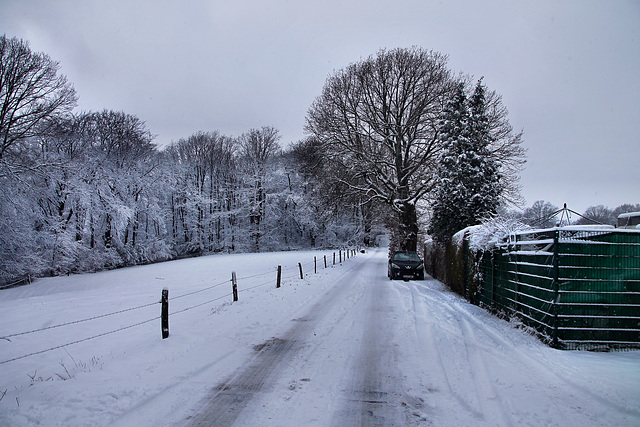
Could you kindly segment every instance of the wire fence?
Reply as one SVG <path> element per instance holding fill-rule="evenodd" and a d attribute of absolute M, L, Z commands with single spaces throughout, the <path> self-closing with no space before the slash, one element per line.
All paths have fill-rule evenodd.
<path fill-rule="evenodd" d="M 162 300 L 153 302 L 81 319 L 73 320 L 35 329 L 12 333 L 0 336 L 0 340 L 12 342 L 11 338 L 31 335 L 37 333 L 93 321 L 134 311 L 157 305 L 162 305 Z M 150 318 L 131 324 L 123 326 L 104 332 L 95 334 L 91 336 L 42 349 L 6 359 L 0 360 L 0 365 L 42 354 L 123 331 L 161 319 L 162 315 Z M 232 297 L 233 293 L 229 292 L 173 311 L 167 314 L 171 316 L 182 313 Z M 203 293 L 229 284 L 231 280 L 224 280 L 203 288 L 188 292 L 169 298 L 169 301 L 175 301 L 190 296 Z M 302 267 L 315 266 L 314 271 L 317 271 L 317 258 L 314 256 L 314 260 L 283 269 L 282 271 L 294 271 L 294 273 L 282 277 L 281 280 L 303 279 L 298 275 L 298 271 L 302 272 Z M 275 269 L 263 272 L 240 277 L 235 280 L 242 281 L 250 280 L 274 274 Z M 239 290 L 239 292 L 245 292 L 270 285 L 274 285 L 273 277 L 259 283 Z M 346 249 L 344 253 L 354 256 L 358 253 L 356 249 Z M 340 264 L 348 258 L 340 249 Z M 336 265 L 335 261 L 332 265 Z"/>
<path fill-rule="evenodd" d="M 32 282 L 32 278 L 30 274 L 10 283 L 4 283 L 0 285 L 0 290 L 7 289 L 11 288 L 25 285 L 33 283 Z"/>
<path fill-rule="evenodd" d="M 22 332 L 5 335 L 0 337 L 0 339 L 9 340 L 9 338 L 25 335 L 57 328 L 82 323 L 99 319 L 119 314 L 136 310 L 158 304 L 159 300 L 158 302 L 151 303 L 138 306 L 117 311 L 87 318 L 58 324 Z"/>

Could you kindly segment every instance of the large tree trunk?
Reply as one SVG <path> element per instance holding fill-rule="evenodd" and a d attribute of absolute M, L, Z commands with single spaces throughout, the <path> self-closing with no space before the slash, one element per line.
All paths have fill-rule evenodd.
<path fill-rule="evenodd" d="M 418 225 L 416 206 L 412 203 L 404 203 L 399 214 L 399 234 L 398 249 L 406 251 L 416 251 L 417 247 Z"/>

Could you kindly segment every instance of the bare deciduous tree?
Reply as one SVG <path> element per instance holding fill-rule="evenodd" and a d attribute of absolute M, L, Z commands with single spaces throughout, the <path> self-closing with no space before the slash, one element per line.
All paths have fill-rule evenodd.
<path fill-rule="evenodd" d="M 347 173 L 349 179 L 339 178 L 350 190 L 365 197 L 364 203 L 373 200 L 389 205 L 397 215 L 399 248 L 415 250 L 417 245 L 418 224 L 416 203 L 432 190 L 438 150 L 436 131 L 439 115 L 451 89 L 452 81 L 451 74 L 446 65 L 446 57 L 436 52 L 414 48 L 410 49 L 381 50 L 378 54 L 358 63 L 353 64 L 329 77 L 320 96 L 316 99 L 308 112 L 306 130 L 322 142 L 326 156 L 340 167 L 336 170 Z"/>
<path fill-rule="evenodd" d="M 505 185 L 502 197 L 505 201 L 513 205 L 521 205 L 524 201 L 520 193 L 521 187 L 519 183 L 520 174 L 526 162 L 526 150 L 522 145 L 523 139 L 523 131 L 514 134 L 513 128 L 508 120 L 508 111 L 502 102 L 501 96 L 494 91 L 487 91 L 487 113 L 489 120 L 489 129 L 493 141 L 489 148 L 492 157 L 500 166 L 500 172 L 503 177 L 503 182 Z"/>
<path fill-rule="evenodd" d="M 59 64 L 51 59 L 45 53 L 32 53 L 27 42 L 16 38 L 8 38 L 4 34 L 0 38 L 0 162 L 5 158 L 12 146 L 31 137 L 41 136 L 46 126 L 51 119 L 58 115 L 69 112 L 75 106 L 76 100 L 75 92 L 64 75 L 58 75 Z"/>
<path fill-rule="evenodd" d="M 575 223 L 581 225 L 596 224 L 602 224 L 615 225 L 617 222 L 617 218 L 609 208 L 603 205 L 589 206 L 582 215 Z"/>
<path fill-rule="evenodd" d="M 544 228 L 555 226 L 556 220 L 555 215 L 560 209 L 556 206 L 543 200 L 538 200 L 533 203 L 531 207 L 525 209 L 520 220 L 526 224 L 533 227 Z"/>
<path fill-rule="evenodd" d="M 178 228 L 182 229 L 184 240 L 190 247 L 189 251 L 220 251 L 224 245 L 222 235 L 224 229 L 223 218 L 230 219 L 233 198 L 230 194 L 235 190 L 233 182 L 235 173 L 234 144 L 233 139 L 215 132 L 198 132 L 171 145 L 166 151 L 174 165 L 178 167 L 174 174 L 177 181 L 172 190 L 172 228 L 175 239 Z"/>
<path fill-rule="evenodd" d="M 248 176 L 251 181 L 249 185 L 251 193 L 250 196 L 250 212 L 249 216 L 251 225 L 251 233 L 253 244 L 252 250 L 256 251 L 260 251 L 260 240 L 263 234 L 262 225 L 265 215 L 265 206 L 266 196 L 264 186 L 267 162 L 275 155 L 280 152 L 279 141 L 281 137 L 277 129 L 267 126 L 265 126 L 260 129 L 252 129 L 248 132 L 240 136 L 238 142 L 240 150 L 240 154 L 247 167 Z"/>

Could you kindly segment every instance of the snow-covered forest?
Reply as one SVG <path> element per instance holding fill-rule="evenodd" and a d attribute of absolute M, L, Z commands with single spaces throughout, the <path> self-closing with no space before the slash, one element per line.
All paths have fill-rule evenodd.
<path fill-rule="evenodd" d="M 362 241 L 362 209 L 323 204 L 308 184 L 310 173 L 301 173 L 300 156 L 296 156 L 293 149 L 283 150 L 278 129 L 268 126 L 257 127 L 239 135 L 228 136 L 216 131 L 200 131 L 160 148 L 154 144 L 154 135 L 141 118 L 121 111 L 74 112 L 77 98 L 74 88 L 59 71 L 60 65 L 44 53 L 32 52 L 27 41 L 2 36 L 0 43 L 1 70 L 0 119 L 0 285 L 19 283 L 32 277 L 94 271 L 211 253 L 280 250 L 334 246 Z"/>
<path fill-rule="evenodd" d="M 55 275 L 99 270 L 217 252 L 238 252 L 332 246 L 355 240 L 360 230 L 357 210 L 334 213 L 320 207 L 311 192 L 306 191 L 304 176 L 299 173 L 295 157 L 279 148 L 277 130 L 270 128 L 254 129 L 236 138 L 222 135 L 217 132 L 201 132 L 180 140 L 161 150 L 154 146 L 151 133 L 139 118 L 124 113 L 105 110 L 97 113 L 81 113 L 61 119 L 44 135 L 22 142 L 20 149 L 20 165 L 3 163 L 3 172 L 0 177 L 2 192 L 0 235 L 2 254 L 1 281 L 8 282 L 27 275 Z"/>

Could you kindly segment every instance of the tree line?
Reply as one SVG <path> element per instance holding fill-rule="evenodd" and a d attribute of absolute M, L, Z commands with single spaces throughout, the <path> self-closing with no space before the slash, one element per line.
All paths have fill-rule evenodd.
<path fill-rule="evenodd" d="M 60 116 L 44 134 L 22 142 L 18 151 L 10 150 L 3 160 L 0 238 L 2 250 L 2 278 L 5 282 L 24 275 L 55 275 L 99 270 L 217 252 L 243 252 L 335 246 L 347 242 L 354 243 L 358 232 L 356 211 L 325 211 L 305 193 L 305 184 L 291 153 L 280 150 L 278 131 L 271 127 L 253 129 L 237 137 L 226 136 L 216 131 L 195 133 L 160 150 L 152 143 L 152 136 L 140 119 L 124 112 L 106 111 Z"/>
<path fill-rule="evenodd" d="M 0 41 L 0 196 L 0 282 L 9 283 L 27 275 L 54 275 L 93 271 L 210 253 L 260 251 L 336 246 L 356 242 L 362 227 L 358 209 L 326 209 L 309 190 L 293 151 L 281 149 L 279 130 L 269 126 L 251 129 L 239 136 L 226 136 L 217 131 L 197 132 L 160 149 L 152 142 L 154 138 L 144 122 L 134 115 L 112 110 L 73 113 L 77 95 L 72 86 L 59 71 L 59 64 L 44 54 L 31 52 L 27 41 L 1 36 Z"/>

